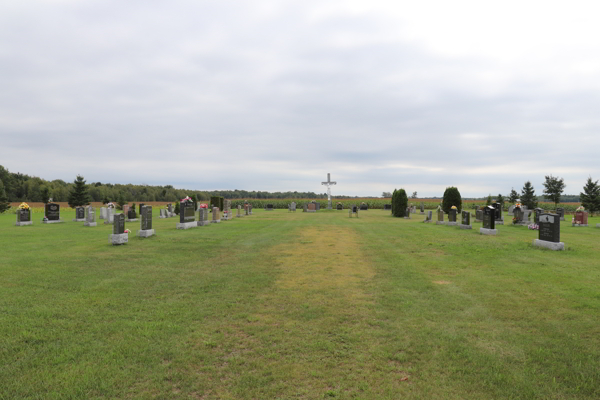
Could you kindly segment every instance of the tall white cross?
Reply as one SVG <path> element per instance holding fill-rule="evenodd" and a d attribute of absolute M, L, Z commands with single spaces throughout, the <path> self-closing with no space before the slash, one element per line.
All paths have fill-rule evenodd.
<path fill-rule="evenodd" d="M 335 185 L 338 183 L 336 182 L 332 182 L 330 179 L 330 173 L 327 174 L 327 179 L 329 179 L 325 182 L 322 182 L 322 185 L 326 185 L 327 186 L 328 200 L 328 209 L 332 209 L 331 198 L 331 189 L 330 191 L 331 185 Z"/>

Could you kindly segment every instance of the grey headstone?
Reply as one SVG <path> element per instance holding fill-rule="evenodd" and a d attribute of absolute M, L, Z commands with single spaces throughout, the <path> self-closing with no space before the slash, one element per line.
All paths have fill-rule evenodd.
<path fill-rule="evenodd" d="M 123 214 L 115 214 L 113 218 L 113 235 L 116 235 L 123 234 L 125 230 L 125 215 Z"/>

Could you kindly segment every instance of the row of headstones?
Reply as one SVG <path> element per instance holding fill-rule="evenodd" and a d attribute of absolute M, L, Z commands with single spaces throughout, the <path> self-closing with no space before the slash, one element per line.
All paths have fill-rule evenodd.
<path fill-rule="evenodd" d="M 209 224 L 208 217 L 209 208 L 198 208 L 198 219 L 196 222 L 196 211 L 192 202 L 180 203 L 180 222 L 176 225 L 177 229 L 187 229 L 207 225 Z M 223 220 L 232 220 L 231 204 L 231 200 L 224 200 Z M 221 221 L 220 209 L 217 207 L 212 207 L 212 219 L 209 223 L 220 223 Z M 248 203 L 244 203 L 244 209 L 245 215 L 252 215 L 252 205 Z M 242 217 L 242 205 L 237 205 L 237 213 L 236 217 Z"/>
<path fill-rule="evenodd" d="M 109 237 L 109 243 L 116 245 L 124 244 L 128 242 L 128 234 L 125 230 L 125 222 L 132 222 L 130 218 L 126 218 L 124 213 L 116 214 L 108 213 L 112 220 L 113 228 L 113 233 Z M 138 232 L 138 237 L 148 237 L 152 236 L 156 233 L 152 227 L 152 206 L 141 205 L 140 214 L 141 218 L 140 229 Z M 92 206 L 87 208 L 93 208 Z M 110 210 L 115 210 L 111 208 Z"/>

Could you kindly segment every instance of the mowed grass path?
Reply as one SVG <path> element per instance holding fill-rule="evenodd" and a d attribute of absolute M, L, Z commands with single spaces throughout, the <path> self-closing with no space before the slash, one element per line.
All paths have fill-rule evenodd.
<path fill-rule="evenodd" d="M 574 228 L 563 222 L 562 239 L 570 250 L 556 253 L 530 246 L 537 233 L 524 227 L 500 226 L 498 237 L 479 236 L 477 222 L 472 231 L 420 223 L 424 217 L 415 214 L 411 220 L 397 219 L 378 209 L 360 213 L 360 219 L 348 218 L 347 210 L 312 213 L 256 210 L 255 215 L 185 231 L 175 230 L 176 219 L 153 219 L 158 236 L 141 240 L 131 233 L 128 245 L 115 247 L 108 245 L 109 225 L 89 229 L 78 223 L 14 227 L 14 215 L 0 215 L 0 399 L 196 398 L 201 399 L 396 399 L 400 398 L 473 399 L 499 398 L 600 399 L 600 232 L 593 217 L 588 228 Z M 62 218 L 68 221 L 75 216 L 65 212 Z"/>

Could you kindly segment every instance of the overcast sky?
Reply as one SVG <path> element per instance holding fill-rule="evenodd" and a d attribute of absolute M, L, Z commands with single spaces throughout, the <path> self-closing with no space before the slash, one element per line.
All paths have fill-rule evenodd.
<path fill-rule="evenodd" d="M 415 2 L 383 1 L 150 1 L 20 1 L 0 0 L 0 164 L 13 172 L 72 182 L 79 173 L 89 182 L 140 183 L 202 190 L 229 189 L 323 192 L 328 171 L 336 182 L 331 194 L 374 196 L 401 187 L 420 196 L 441 196 L 447 186 L 457 186 L 464 198 L 506 193 L 530 180 L 540 195 L 545 174 L 565 178 L 567 193 L 579 194 L 588 176 L 600 180 L 600 6 L 594 1 Z"/>

